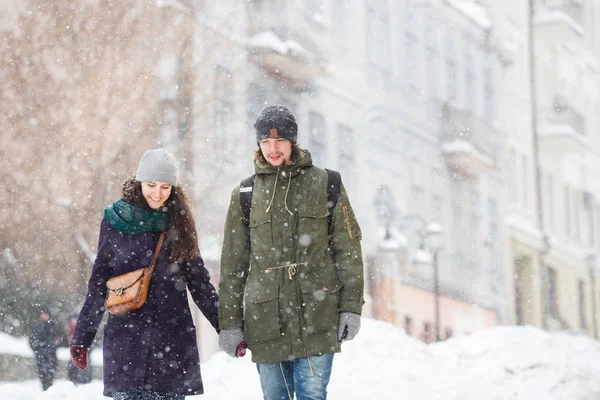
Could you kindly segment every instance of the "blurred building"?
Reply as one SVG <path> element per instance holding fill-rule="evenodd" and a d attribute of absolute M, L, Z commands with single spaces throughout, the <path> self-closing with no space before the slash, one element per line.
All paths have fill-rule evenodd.
<path fill-rule="evenodd" d="M 598 136 L 599 44 L 598 39 L 600 16 L 596 2 L 579 0 L 538 0 L 529 2 L 511 2 L 510 7 L 494 5 L 494 12 L 504 29 L 499 33 L 507 43 L 510 56 L 503 86 L 507 115 L 506 122 L 509 134 L 507 198 L 510 212 L 507 219 L 508 245 L 507 250 L 510 302 L 508 323 L 529 324 L 552 330 L 578 331 L 597 337 L 598 306 L 598 291 L 596 282 L 598 242 L 600 227 L 598 195 L 600 180 Z M 529 5 L 534 6 L 533 13 L 529 13 Z"/>
<path fill-rule="evenodd" d="M 364 313 L 393 323 L 422 338 L 435 337 L 434 286 L 432 256 L 422 229 L 433 221 L 444 227 L 439 255 L 439 304 L 441 337 L 466 333 L 504 321 L 506 312 L 506 286 L 503 265 L 502 207 L 503 203 L 501 156 L 504 148 L 504 134 L 498 123 L 499 86 L 502 65 L 498 49 L 491 43 L 491 23 L 485 9 L 441 1 L 370 2 L 322 1 L 289 2 L 264 0 L 244 3 L 196 3 L 198 30 L 195 47 L 196 63 L 212 67 L 195 71 L 205 84 L 194 91 L 194 152 L 202 158 L 195 162 L 195 181 L 204 201 L 215 205 L 215 213 L 202 215 L 207 253 L 218 263 L 221 229 L 232 187 L 253 172 L 251 161 L 256 144 L 252 126 L 257 113 L 268 103 L 286 104 L 298 118 L 300 145 L 310 150 L 317 165 L 340 171 L 361 224 L 368 286 L 368 300 Z M 208 169 L 207 158 L 218 175 Z M 206 147 L 215 151 L 207 156 Z"/>
<path fill-rule="evenodd" d="M 232 188 L 253 172 L 252 159 L 256 144 L 253 123 L 258 112 L 269 103 L 286 104 L 298 118 L 300 146 L 310 150 L 317 165 L 340 171 L 362 228 L 367 287 L 365 315 L 388 321 L 427 342 L 500 324 L 531 324 L 542 328 L 580 331 L 597 337 L 600 300 L 596 281 L 600 231 L 599 85 L 600 11 L 594 0 L 368 0 L 241 1 L 163 0 L 115 5 L 107 15 L 102 7 L 88 2 L 71 9 L 68 3 L 31 0 L 18 7 L 2 7 L 0 37 L 5 45 L 3 106 L 0 121 L 3 133 L 3 172 L 12 189 L 3 192 L 0 270 L 0 284 L 37 278 L 47 289 L 79 299 L 85 288 L 102 208 L 118 195 L 119 184 L 145 149 L 163 145 L 182 159 L 183 182 L 193 199 L 202 253 L 217 282 L 223 226 Z M 212 328 L 197 315 L 203 359 L 218 349 Z M 443 227 L 436 244 L 430 226 Z"/>

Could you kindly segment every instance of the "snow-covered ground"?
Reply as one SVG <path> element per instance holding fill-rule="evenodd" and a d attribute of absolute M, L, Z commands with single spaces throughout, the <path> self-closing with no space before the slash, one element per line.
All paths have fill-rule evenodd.
<path fill-rule="evenodd" d="M 343 352 L 335 357 L 329 392 L 329 399 L 450 399 L 463 400 L 522 399 L 565 400 L 600 399 L 600 343 L 587 337 L 560 333 L 550 334 L 532 327 L 502 327 L 481 331 L 469 336 L 454 339 L 428 346 L 406 335 L 400 330 L 388 324 L 363 318 L 363 327 L 356 340 L 342 344 Z M 192 398 L 208 400 L 259 399 L 261 395 L 257 372 L 249 357 L 234 360 L 221 352 L 211 358 L 202 368 L 206 394 Z M 101 381 L 75 388 L 69 381 L 59 380 L 46 392 L 42 392 L 38 381 L 12 382 L 0 382 L 0 399 L 5 400 L 80 400 L 103 400 Z M 9 342 L 10 336 L 0 336 L 0 351 L 27 355 L 26 342 L 20 339 Z"/>

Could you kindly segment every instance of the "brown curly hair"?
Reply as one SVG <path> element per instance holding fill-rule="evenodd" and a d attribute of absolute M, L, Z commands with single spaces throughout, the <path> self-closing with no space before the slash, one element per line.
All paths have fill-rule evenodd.
<path fill-rule="evenodd" d="M 189 205 L 190 201 L 180 185 L 173 186 L 170 196 L 162 206 L 167 208 L 170 226 L 167 232 L 166 241 L 170 246 L 171 250 L 170 256 L 173 261 L 188 261 L 193 259 L 199 257 L 198 239 L 193 216 Z M 141 182 L 135 180 L 135 178 L 129 178 L 122 184 L 122 195 L 123 199 L 146 209 L 150 208 L 142 193 Z"/>

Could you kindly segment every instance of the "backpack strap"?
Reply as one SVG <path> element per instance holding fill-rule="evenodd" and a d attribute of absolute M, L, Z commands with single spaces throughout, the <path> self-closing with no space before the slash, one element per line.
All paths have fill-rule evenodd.
<path fill-rule="evenodd" d="M 240 194 L 239 192 L 240 200 L 240 206 L 242 210 L 243 221 L 246 226 L 249 226 L 250 211 L 251 209 L 253 190 L 255 175 L 253 175 L 243 180 L 240 184 Z"/>
<path fill-rule="evenodd" d="M 333 211 L 338 201 L 341 189 L 341 177 L 340 173 L 334 170 L 326 169 L 328 174 L 327 187 L 327 206 L 329 213 L 327 218 L 328 222 L 328 237 L 330 246 L 333 250 L 333 226 L 332 221 L 333 215 Z"/>

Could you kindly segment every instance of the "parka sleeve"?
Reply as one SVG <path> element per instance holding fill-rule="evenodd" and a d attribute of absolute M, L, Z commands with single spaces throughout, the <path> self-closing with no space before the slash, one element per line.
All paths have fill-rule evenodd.
<path fill-rule="evenodd" d="M 111 237 L 113 230 L 107 220 L 103 218 L 100 230 L 97 254 L 88 283 L 88 291 L 82 308 L 80 312 L 72 338 L 71 345 L 89 348 L 91 346 L 105 311 L 104 304 L 106 293 L 106 283 L 112 273 L 112 261 L 114 258 L 111 242 Z"/>
<path fill-rule="evenodd" d="M 340 195 L 333 212 L 332 220 L 333 228 L 333 237 L 334 257 L 336 265 L 338 277 L 343 285 L 340 295 L 340 312 L 352 312 L 360 315 L 364 301 L 364 275 L 361 244 L 361 231 L 350 203 L 345 187 L 341 183 Z"/>
<path fill-rule="evenodd" d="M 210 274 L 204 264 L 203 260 L 200 256 L 190 261 L 184 261 L 184 270 L 187 286 L 194 301 L 205 317 L 218 332 L 218 304 L 219 298 L 214 286 L 210 281 Z"/>
<path fill-rule="evenodd" d="M 225 224 L 223 245 L 221 259 L 219 291 L 220 298 L 219 303 L 219 325 L 221 329 L 243 327 L 243 305 L 244 291 L 249 267 L 250 247 L 248 227 L 244 223 L 239 198 L 239 187 L 235 187 L 232 193 Z"/>

